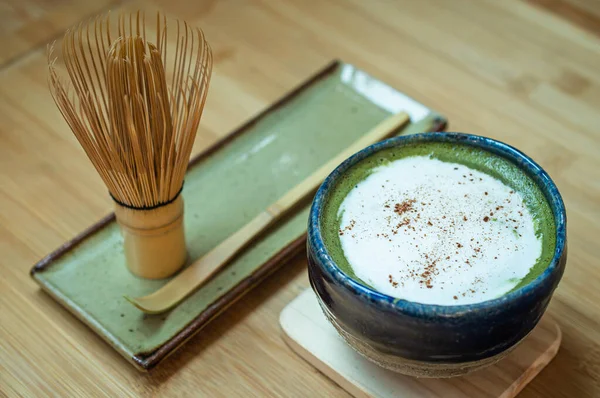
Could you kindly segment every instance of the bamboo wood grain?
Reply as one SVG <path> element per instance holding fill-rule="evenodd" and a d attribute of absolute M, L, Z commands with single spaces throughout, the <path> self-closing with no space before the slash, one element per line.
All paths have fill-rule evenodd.
<path fill-rule="evenodd" d="M 391 135 L 410 121 L 409 116 L 405 113 L 401 112 L 386 119 L 341 152 L 316 171 L 290 190 L 275 202 L 240 229 L 219 244 L 205 255 L 196 261 L 155 292 L 147 296 L 134 298 L 125 296 L 127 300 L 145 313 L 158 314 L 169 310 L 178 304 L 222 269 L 228 262 L 254 239 L 291 210 L 295 205 L 318 187 L 327 176 L 344 160 L 360 150 Z"/>

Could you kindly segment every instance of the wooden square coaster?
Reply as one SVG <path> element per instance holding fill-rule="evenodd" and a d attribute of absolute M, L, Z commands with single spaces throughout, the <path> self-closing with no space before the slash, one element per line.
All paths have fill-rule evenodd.
<path fill-rule="evenodd" d="M 508 356 L 496 364 L 465 376 L 447 379 L 430 379 L 409 377 L 381 368 L 361 356 L 348 346 L 326 319 L 312 290 L 307 289 L 284 308 L 280 316 L 280 323 L 284 333 L 284 339 L 294 351 L 355 397 L 514 397 L 553 359 L 559 348 L 561 340 L 561 332 L 557 324 L 545 315 L 531 334 Z"/>

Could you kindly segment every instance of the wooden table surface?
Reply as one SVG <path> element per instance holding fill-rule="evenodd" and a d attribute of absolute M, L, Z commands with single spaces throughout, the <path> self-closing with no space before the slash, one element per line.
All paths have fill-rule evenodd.
<path fill-rule="evenodd" d="M 600 397 L 600 136 L 600 3 L 596 0 L 230 0 L 142 1 L 4 0 L 0 6 L 0 304 L 0 396 L 48 396 L 348 396 L 341 389 L 292 353 L 281 338 L 277 317 L 284 306 L 308 285 L 305 256 L 299 255 L 216 320 L 149 375 L 137 371 L 105 343 L 37 287 L 27 274 L 32 264 L 108 212 L 112 207 L 103 185 L 58 112 L 47 90 L 45 46 L 72 24 L 109 9 L 135 9 L 156 6 L 203 28 L 214 49 L 215 66 L 208 101 L 195 148 L 197 153 L 259 111 L 335 57 L 354 64 L 448 116 L 451 130 L 491 136 L 519 147 L 546 168 L 562 192 L 568 211 L 569 260 L 567 270 L 549 308 L 564 330 L 564 341 L 557 357 L 523 393 L 523 397 Z"/>

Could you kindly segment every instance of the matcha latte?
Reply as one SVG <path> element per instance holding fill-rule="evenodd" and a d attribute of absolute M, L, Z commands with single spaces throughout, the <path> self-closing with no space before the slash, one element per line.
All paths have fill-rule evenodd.
<path fill-rule="evenodd" d="M 555 225 L 551 208 L 537 185 L 518 166 L 499 156 L 471 146 L 440 142 L 416 142 L 407 146 L 382 150 L 364 159 L 346 171 L 326 197 L 321 228 L 325 244 L 335 263 L 352 278 L 390 296 L 426 304 L 450 305 L 475 303 L 497 298 L 527 283 L 542 273 L 551 261 L 555 248 Z"/>

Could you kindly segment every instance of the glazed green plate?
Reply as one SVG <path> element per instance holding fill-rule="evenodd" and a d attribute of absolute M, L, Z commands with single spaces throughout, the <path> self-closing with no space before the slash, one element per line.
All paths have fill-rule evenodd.
<path fill-rule="evenodd" d="M 404 110 L 411 116 L 411 124 L 404 128 L 402 134 L 442 130 L 446 124 L 444 118 L 392 88 L 350 65 L 335 61 L 289 94 L 192 161 L 184 184 L 185 228 L 191 260 L 198 258 L 246 223 L 282 195 L 389 115 Z M 124 299 L 123 295 L 142 296 L 154 291 L 167 281 L 140 280 L 127 271 L 120 232 L 113 214 L 108 216 L 36 264 L 30 273 L 44 290 L 89 326 L 120 353 L 142 371 L 151 369 L 237 299 L 303 247 L 310 199 L 296 213 L 273 228 L 252 246 L 234 259 L 223 271 L 170 312 L 160 315 L 146 316 Z"/>

